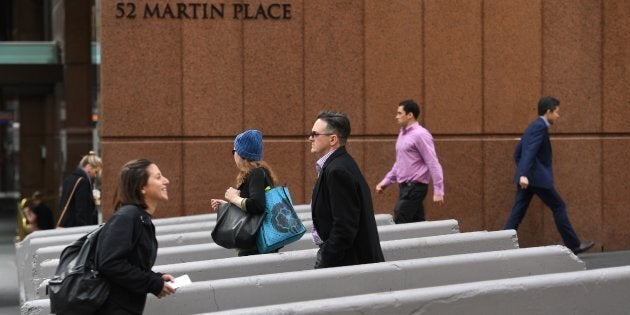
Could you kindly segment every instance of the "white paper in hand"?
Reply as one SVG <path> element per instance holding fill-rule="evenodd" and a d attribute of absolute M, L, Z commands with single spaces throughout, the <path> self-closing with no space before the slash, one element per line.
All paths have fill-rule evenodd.
<path fill-rule="evenodd" d="M 181 276 L 176 278 L 172 281 L 166 282 L 174 289 L 188 285 L 192 283 L 188 275 L 183 275 Z"/>

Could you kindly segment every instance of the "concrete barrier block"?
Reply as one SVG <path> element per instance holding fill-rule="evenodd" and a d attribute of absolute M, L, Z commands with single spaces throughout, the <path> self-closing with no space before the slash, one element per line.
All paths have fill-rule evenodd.
<path fill-rule="evenodd" d="M 317 313 L 332 314 L 352 312 L 365 314 L 402 313 L 413 313 L 413 309 L 398 309 L 402 303 L 409 307 L 405 293 L 422 290 L 431 297 L 436 289 L 458 286 L 463 284 L 444 285 L 451 283 L 525 275 L 551 273 L 570 270 L 582 270 L 585 265 L 564 246 L 544 247 L 458 255 L 374 264 L 295 272 L 211 281 L 194 282 L 191 286 L 180 288 L 176 295 L 160 300 L 150 297 L 145 311 L 149 314 L 198 314 L 198 306 L 204 312 L 217 309 L 224 310 L 226 314 L 267 314 L 288 313 L 313 314 Z M 230 309 L 242 304 L 233 305 L 236 296 L 245 296 L 255 304 L 276 303 L 276 299 L 319 299 L 327 294 L 344 297 L 249 308 Z M 459 309 L 438 310 L 437 313 L 452 313 L 457 312 L 477 314 L 495 313 L 509 309 L 510 303 L 495 309 L 486 307 L 495 305 L 495 298 L 491 297 L 487 300 L 475 302 L 487 308 L 479 312 L 466 306 Z M 450 302 L 455 295 L 465 297 L 479 291 L 476 285 L 492 281 L 463 283 L 473 285 L 454 293 L 449 290 L 435 301 L 429 300 L 427 304 Z M 48 300 L 32 300 L 22 306 L 23 314 L 39 314 L 48 310 Z M 507 286 L 518 292 L 522 287 L 520 280 L 506 286 L 500 286 L 499 293 Z M 384 291 L 392 289 L 397 291 L 380 294 L 355 294 L 374 289 Z M 282 254 L 269 254 L 257 256 L 233 258 L 242 260 L 278 256 Z M 548 285 L 531 289 L 530 294 L 539 295 L 547 289 Z M 580 278 L 583 271 L 574 271 L 568 279 Z M 630 284 L 630 266 L 627 273 L 624 293 Z M 399 290 L 394 288 L 423 286 L 429 288 Z M 530 300 L 521 296 L 514 296 L 507 299 L 526 299 L 524 306 Z M 258 266 L 267 266 L 270 261 L 258 261 Z M 387 246 L 391 241 L 383 243 L 384 248 L 401 248 L 397 246 Z M 401 296 L 390 296 L 401 292 Z M 597 283 L 600 276 L 594 276 Z M 485 286 L 493 288 L 497 284 Z M 285 295 L 286 291 L 295 295 Z M 374 299 L 382 295 L 383 299 Z M 355 302 L 358 296 L 361 302 Z M 232 264 L 232 269 L 239 267 Z M 618 294 L 625 298 L 625 293 Z M 414 299 L 411 304 L 418 304 Z M 345 308 L 350 303 L 353 307 Z M 328 307 L 332 303 L 335 307 Z M 512 279 L 525 279 L 530 277 Z"/>
<path fill-rule="evenodd" d="M 237 256 L 235 250 L 227 249 L 212 243 L 209 230 L 204 238 L 203 233 L 192 235 L 188 233 L 180 235 L 157 235 L 159 246 L 156 265 L 225 258 Z M 33 255 L 27 257 L 22 267 L 18 265 L 18 269 L 22 268 L 22 274 L 19 280 L 19 284 L 23 301 L 35 298 L 35 293 L 40 283 L 54 274 L 60 253 L 66 245 L 39 248 Z M 457 220 L 445 220 L 445 222 L 431 223 L 425 224 L 427 233 L 438 231 L 458 231 Z M 286 247 L 282 251 L 312 248 L 316 246 L 311 242 L 310 233 L 306 233 L 301 240 Z M 392 216 L 388 214 L 379 214 L 374 216 L 379 227 L 386 225 L 394 226 Z M 408 235 L 419 235 L 424 229 L 412 231 L 413 226 L 400 228 Z M 193 243 L 195 240 L 201 242 L 197 244 L 164 247 L 170 245 L 174 245 L 178 242 L 182 244 L 187 243 Z M 304 225 L 309 231 L 312 227 L 312 221 L 303 221 Z M 52 261 L 51 262 L 42 266 L 42 262 Z M 35 239 L 34 243 L 43 242 Z M 161 240 L 165 240 L 164 245 Z M 29 271 L 27 266 L 31 266 Z M 60 238 L 69 236 L 61 236 Z"/>
<path fill-rule="evenodd" d="M 584 270 L 584 264 L 564 246 L 540 247 L 542 248 L 519 249 L 417 259 L 316 270 L 307 270 L 206 281 L 196 282 L 192 286 L 181 288 L 173 298 L 160 300 L 150 296 L 144 311 L 151 314 L 192 314 L 200 312 L 226 310 L 257 306 L 371 293 L 392 291 L 494 279 L 499 279 L 551 273 Z M 200 299 L 203 295 L 212 299 Z"/>
<path fill-rule="evenodd" d="M 192 223 L 207 221 L 216 221 L 217 213 L 208 213 L 204 214 L 183 216 L 153 219 L 152 221 L 156 227 L 156 233 L 160 226 L 170 225 L 174 225 Z M 31 239 L 43 237 L 56 236 L 67 234 L 84 234 L 95 229 L 98 225 L 92 225 L 88 226 L 84 226 L 67 228 L 36 231 L 26 236 L 22 242 L 27 241 Z M 310 215 L 311 211 L 310 204 L 302 204 L 298 205 L 293 206 L 301 219 L 310 220 Z"/>
<path fill-rule="evenodd" d="M 211 241 L 206 243 L 200 242 L 194 246 L 179 247 L 170 249 L 163 248 L 162 243 L 162 239 L 158 239 L 160 245 L 156 265 L 189 262 L 194 261 L 216 259 L 231 257 L 236 255 L 235 251 L 226 249 L 219 246 L 212 246 L 212 240 L 206 234 L 206 241 Z M 455 220 L 443 220 L 439 221 L 429 221 L 413 223 L 401 225 L 378 225 L 379 235 L 382 241 L 408 238 L 412 238 L 446 234 L 459 232 L 458 222 Z M 42 281 L 51 277 L 56 269 L 60 252 L 65 246 L 38 249 L 35 260 L 34 259 L 33 279 L 36 287 Z M 313 248 L 317 247 L 313 243 L 310 233 L 306 233 L 301 239 L 285 247 L 281 251 L 283 252 Z M 312 227 L 312 222 L 305 222 L 305 226 L 308 228 Z M 203 242 L 203 235 L 199 235 L 199 239 Z M 182 237 L 187 235 L 182 233 Z"/>
<path fill-rule="evenodd" d="M 317 248 L 308 250 L 292 251 L 275 254 L 260 255 L 248 257 L 239 257 L 157 265 L 153 269 L 157 271 L 175 274 L 189 274 L 193 279 L 202 280 L 209 280 L 227 277 L 240 277 L 249 275 L 311 269 L 314 264 Z M 381 242 L 381 246 L 387 261 L 391 261 L 479 252 L 515 249 L 519 246 L 513 242 L 514 233 L 505 233 L 505 231 L 497 231 L 495 232 L 473 232 L 457 234 L 394 240 Z M 263 260 L 267 263 L 258 263 Z"/>
<path fill-rule="evenodd" d="M 43 247 L 59 245 L 66 245 L 66 246 L 83 235 L 95 229 L 96 225 L 90 226 L 86 226 L 37 231 L 27 235 L 25 239 L 15 244 L 19 292 L 21 303 L 25 300 L 24 289 L 22 283 L 31 280 L 26 271 L 33 265 L 33 258 L 36 250 Z M 155 219 L 153 220 L 156 230 L 156 235 L 167 234 L 176 234 L 197 231 L 210 231 L 215 227 L 212 222 L 216 221 L 216 213 Z M 311 217 L 310 204 L 302 204 L 294 206 L 299 218 L 304 221 L 310 221 Z M 46 241 L 32 241 L 38 239 L 45 239 Z M 169 243 L 164 243 L 159 245 L 165 247 Z M 185 244 L 188 242 L 183 241 L 179 244 Z M 199 222 L 202 226 L 196 226 Z M 174 242 L 177 243 L 176 237 Z M 167 227 L 170 225 L 174 227 Z"/>
<path fill-rule="evenodd" d="M 351 314 L 494 314 L 508 313 L 512 315 L 547 314 L 628 314 L 628 302 L 627 293 L 630 289 L 630 266 L 624 266 L 591 270 L 549 274 L 430 287 L 341 297 L 229 310 L 213 313 L 217 315 L 224 314 Z"/>

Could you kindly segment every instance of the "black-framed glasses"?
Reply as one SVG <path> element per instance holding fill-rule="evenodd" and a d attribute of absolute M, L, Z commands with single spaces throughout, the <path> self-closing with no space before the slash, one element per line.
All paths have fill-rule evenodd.
<path fill-rule="evenodd" d="M 310 137 L 315 138 L 318 136 L 323 135 L 332 135 L 335 133 L 320 133 L 316 131 L 311 131 L 308 135 L 309 139 Z"/>

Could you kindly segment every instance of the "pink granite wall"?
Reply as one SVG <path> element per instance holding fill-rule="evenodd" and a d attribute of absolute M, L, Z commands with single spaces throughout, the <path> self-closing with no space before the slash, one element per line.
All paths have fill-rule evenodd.
<path fill-rule="evenodd" d="M 233 182 L 236 171 L 231 155 L 233 136 L 247 128 L 261 129 L 265 136 L 265 158 L 275 169 L 282 181 L 288 183 L 296 203 L 308 203 L 315 178 L 314 161 L 306 137 L 319 110 L 332 108 L 350 114 L 353 132 L 348 148 L 361 167 L 370 185 L 374 187 L 393 164 L 397 126 L 394 118 L 398 102 L 411 97 L 422 103 L 421 123 L 434 133 L 437 150 L 446 176 L 446 205 L 438 208 L 427 202 L 427 217 L 431 220 L 457 218 L 463 231 L 501 229 L 507 218 L 514 196 L 512 152 L 517 139 L 536 114 L 536 102 L 543 93 L 556 96 L 562 103 L 562 117 L 552 130 L 556 184 L 568 206 L 571 220 L 581 238 L 597 240 L 597 250 L 630 249 L 630 221 L 624 220 L 630 203 L 627 164 L 630 141 L 630 80 L 626 70 L 630 65 L 630 4 L 623 0 L 482 0 L 369 1 L 365 0 L 273 1 L 224 1 L 225 18 L 142 18 L 145 5 L 172 6 L 176 15 L 178 0 L 122 2 L 136 4 L 137 18 L 118 18 L 117 1 L 101 1 L 102 35 L 101 93 L 103 121 L 104 194 L 106 214 L 110 214 L 117 173 L 124 161 L 142 156 L 155 160 L 171 182 L 169 203 L 158 209 L 157 217 L 208 213 L 210 198 L 220 197 Z M 535 199 L 518 233 L 521 247 L 561 243 L 549 210 Z M 232 4 L 269 5 L 276 3 L 291 4 L 291 19 L 232 19 Z M 397 197 L 396 187 L 373 197 L 376 212 L 391 213 Z"/>

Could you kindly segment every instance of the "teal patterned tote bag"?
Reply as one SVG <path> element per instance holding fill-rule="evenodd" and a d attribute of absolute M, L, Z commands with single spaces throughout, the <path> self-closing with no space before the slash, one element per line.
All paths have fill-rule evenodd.
<path fill-rule="evenodd" d="M 293 206 L 292 200 L 287 187 L 283 186 L 279 186 L 274 188 L 267 190 L 265 195 L 266 201 L 265 212 L 266 214 L 260 228 L 257 238 L 257 245 L 259 253 L 268 253 L 276 250 L 300 239 L 306 230 L 296 213 Z"/>

